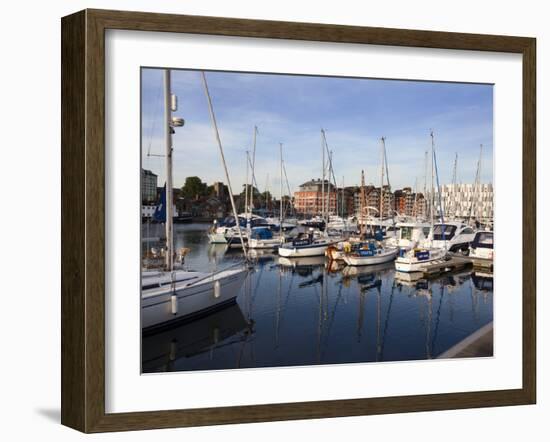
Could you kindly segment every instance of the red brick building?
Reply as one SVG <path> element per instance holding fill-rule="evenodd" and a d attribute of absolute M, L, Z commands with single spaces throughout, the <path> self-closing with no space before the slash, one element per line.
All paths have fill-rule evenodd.
<path fill-rule="evenodd" d="M 321 214 L 323 206 L 323 185 L 321 179 L 313 179 L 299 186 L 299 190 L 294 193 L 295 210 L 300 214 L 313 215 Z M 335 214 L 337 201 L 336 188 L 329 182 L 325 179 L 324 184 L 324 190 L 325 204 L 329 213 Z"/>

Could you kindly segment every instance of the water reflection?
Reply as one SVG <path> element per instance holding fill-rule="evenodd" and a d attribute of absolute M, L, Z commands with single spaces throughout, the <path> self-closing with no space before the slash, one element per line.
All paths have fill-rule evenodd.
<path fill-rule="evenodd" d="M 447 275 L 428 281 L 418 274 L 404 278 L 395 272 L 392 263 L 369 267 L 329 266 L 323 257 L 288 259 L 263 251 L 254 255 L 255 262 L 237 298 L 237 304 L 200 320 L 143 339 L 143 371 L 212 370 L 217 369 L 429 359 L 437 356 L 493 319 L 493 296 L 492 275 L 470 271 Z M 192 249 L 186 260 L 189 267 L 200 269 L 221 268 L 243 258 L 241 253 L 225 246 L 208 244 L 205 225 L 176 226 L 176 242 Z"/>

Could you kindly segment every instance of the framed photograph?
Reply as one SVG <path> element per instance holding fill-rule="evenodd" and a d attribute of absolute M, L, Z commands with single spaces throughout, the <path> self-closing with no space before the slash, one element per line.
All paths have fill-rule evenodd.
<path fill-rule="evenodd" d="M 536 401 L 535 293 L 536 273 L 535 38 L 98 10 L 87 10 L 62 18 L 62 423 L 84 433 L 529 404 Z"/>

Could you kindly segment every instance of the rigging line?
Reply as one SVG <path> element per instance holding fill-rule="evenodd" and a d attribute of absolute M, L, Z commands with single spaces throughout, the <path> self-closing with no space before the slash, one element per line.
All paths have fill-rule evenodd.
<path fill-rule="evenodd" d="M 252 185 L 255 186 L 258 190 L 259 192 L 259 187 L 255 176 L 254 169 L 252 172 Z M 249 157 L 248 162 L 250 166 L 251 167 L 255 167 L 252 164 L 252 162 Z"/>
<path fill-rule="evenodd" d="M 323 135 L 324 143 L 327 153 L 328 158 L 328 162 L 327 167 L 328 165 L 329 170 L 332 174 L 332 178 L 334 182 L 334 186 L 336 190 L 336 201 L 338 198 L 338 188 L 336 179 L 333 167 L 332 156 L 332 151 L 329 150 L 329 147 L 328 142 L 326 138 L 326 133 L 327 132 L 323 131 Z M 330 205 L 330 196 L 329 198 L 329 207 Z M 331 177 L 329 175 L 329 182 Z"/>
<path fill-rule="evenodd" d="M 149 140 L 147 154 L 148 157 L 151 156 L 151 152 L 153 133 L 156 128 L 157 123 L 157 119 L 153 118 L 150 127 L 149 136 Z M 157 106 L 155 110 L 156 112 L 161 107 L 162 101 L 160 97 L 162 90 L 162 83 L 161 81 L 158 85 L 157 93 L 155 99 Z M 155 111 L 155 115 L 157 114 Z M 156 156 L 158 155 L 153 155 Z"/>
<path fill-rule="evenodd" d="M 226 177 L 230 195 L 230 199 L 236 222 L 238 229 L 239 236 L 245 259 L 247 261 L 249 260 L 248 255 L 241 228 L 240 229 L 239 223 L 238 212 L 237 212 L 234 199 L 228 170 L 218 129 L 217 123 L 214 112 L 211 98 L 206 78 L 205 72 L 201 71 L 204 88 L 208 103 L 209 110 L 213 125 L 215 134 L 221 157 Z"/>

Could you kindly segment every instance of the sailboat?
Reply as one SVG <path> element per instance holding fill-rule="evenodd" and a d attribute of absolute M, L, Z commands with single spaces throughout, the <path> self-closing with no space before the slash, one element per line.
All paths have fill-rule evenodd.
<path fill-rule="evenodd" d="M 448 250 L 444 247 L 434 247 L 434 213 L 435 209 L 434 192 L 434 173 L 437 174 L 437 168 L 435 162 L 435 148 L 433 130 L 430 134 L 431 138 L 431 152 L 432 188 L 430 196 L 430 209 L 431 227 L 429 237 L 425 245 L 421 245 L 411 248 L 400 248 L 398 256 L 395 262 L 395 267 L 398 272 L 420 272 L 429 264 L 446 259 Z M 438 178 L 437 188 L 440 200 L 439 207 L 441 221 L 444 225 L 443 214 L 443 208 L 441 204 L 441 198 Z"/>
<path fill-rule="evenodd" d="M 338 242 L 338 239 L 329 238 L 326 231 L 322 233 L 312 227 L 309 227 L 307 232 L 302 233 L 296 238 L 281 245 L 278 250 L 279 255 L 285 257 L 299 257 L 320 256 L 324 255 L 328 247 Z M 326 182 L 325 177 L 326 167 L 325 158 L 326 140 L 323 128 L 321 132 L 322 137 L 321 141 L 322 155 L 322 179 L 321 183 L 322 201 L 322 222 L 326 224 L 326 212 L 328 212 L 328 205 L 325 204 L 325 190 Z"/>
<path fill-rule="evenodd" d="M 380 264 L 393 261 L 398 253 L 398 248 L 386 245 L 381 241 L 376 239 L 372 239 L 366 242 L 362 242 L 355 247 L 352 251 L 343 255 L 343 260 L 349 265 L 356 266 Z M 383 199 L 382 195 L 384 182 L 384 170 L 386 170 L 388 189 L 390 189 L 389 178 L 387 171 L 387 164 L 385 144 L 385 139 L 383 136 L 381 140 L 382 164 L 381 168 L 380 197 L 380 225 L 382 225 Z M 364 176 L 362 173 L 362 187 L 364 187 Z M 383 239 L 380 231 L 378 231 L 379 239 Z M 363 234 L 364 224 L 361 224 L 361 230 Z"/>
<path fill-rule="evenodd" d="M 282 148 L 282 143 L 280 143 L 280 198 L 279 221 L 279 237 L 274 237 L 271 229 L 263 227 L 264 228 L 259 228 L 251 229 L 249 233 L 249 239 L 248 244 L 251 249 L 272 249 L 276 248 L 281 244 L 283 229 L 283 171 Z"/>
<path fill-rule="evenodd" d="M 177 97 L 171 93 L 171 77 L 170 70 L 164 70 L 164 119 L 166 159 L 166 188 L 164 205 L 166 213 L 166 241 L 165 264 L 163 269 L 142 271 L 141 312 L 142 327 L 143 331 L 164 326 L 177 321 L 203 315 L 235 301 L 247 275 L 247 269 L 241 264 L 215 272 L 200 272 L 177 269 L 174 262 L 174 252 L 172 191 L 173 187 L 172 180 L 172 134 L 177 127 L 182 127 L 184 123 L 182 118 L 172 116 L 172 112 L 177 110 Z M 206 79 L 203 75 L 204 86 L 207 91 Z"/>

